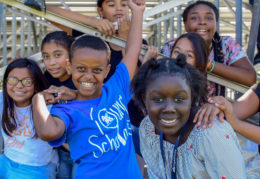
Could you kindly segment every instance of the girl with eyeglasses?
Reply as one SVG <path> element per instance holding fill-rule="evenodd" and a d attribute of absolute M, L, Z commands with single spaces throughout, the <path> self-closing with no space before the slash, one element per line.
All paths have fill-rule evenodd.
<path fill-rule="evenodd" d="M 34 94 L 48 88 L 47 82 L 41 70 L 35 62 L 26 58 L 22 58 L 14 61 L 8 65 L 3 78 L 3 90 L 0 98 L 1 130 L 4 141 L 4 154 L 0 154 L 0 179 L 26 178 L 35 179 L 54 179 L 56 175 L 56 171 L 58 159 L 57 152 L 46 142 L 37 137 L 32 117 L 32 98 Z"/>

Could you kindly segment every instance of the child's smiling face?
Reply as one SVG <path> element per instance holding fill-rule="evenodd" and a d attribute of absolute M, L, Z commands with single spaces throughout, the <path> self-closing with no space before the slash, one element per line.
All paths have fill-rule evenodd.
<path fill-rule="evenodd" d="M 8 95 L 12 98 L 16 105 L 16 106 L 20 107 L 24 107 L 29 105 L 30 103 L 31 105 L 31 100 L 34 93 L 34 85 L 33 80 L 31 74 L 27 68 L 14 68 L 14 69 L 10 71 L 7 78 L 7 82 L 6 87 Z M 25 83 L 26 81 L 26 85 L 22 84 L 23 82 L 21 81 L 22 79 Z M 15 85 L 14 79 L 16 82 L 16 84 Z M 18 80 L 20 80 L 20 81 L 16 81 Z M 28 82 L 31 81 L 30 83 Z M 10 79 L 10 83 L 9 81 Z"/>
<path fill-rule="evenodd" d="M 150 82 L 147 87 L 144 97 L 144 102 L 150 119 L 154 125 L 157 133 L 162 132 L 164 133 L 166 140 L 170 141 L 172 140 L 174 141 L 178 137 L 180 130 L 184 125 L 187 121 L 189 117 L 191 105 L 191 90 L 184 79 L 178 76 L 164 75 L 157 77 Z"/>
<path fill-rule="evenodd" d="M 69 54 L 68 52 L 65 48 L 60 45 L 57 44 L 53 41 L 44 44 L 42 48 L 42 54 L 43 60 L 46 70 L 50 73 L 52 77 L 59 79 L 60 81 L 64 81 L 66 80 L 71 76 L 67 73 L 66 68 L 66 60 L 67 62 L 69 58 Z"/>
<path fill-rule="evenodd" d="M 177 56 L 181 53 L 182 53 L 186 56 L 187 60 L 187 64 L 188 63 L 193 66 L 195 67 L 196 66 L 196 62 L 194 49 L 192 43 L 188 40 L 190 39 L 184 38 L 183 38 L 179 40 L 176 45 L 172 52 L 171 57 L 173 58 L 177 58 Z"/>
<path fill-rule="evenodd" d="M 100 16 L 106 19 L 107 19 L 112 22 L 116 22 L 118 19 L 123 17 L 124 16 L 129 16 L 129 12 L 128 1 L 126 0 L 104 0 L 103 4 L 102 2 L 102 7 L 98 7 L 98 12 Z"/>
<path fill-rule="evenodd" d="M 208 44 L 211 43 L 211 42 L 216 31 L 217 25 L 216 14 L 215 16 L 214 10 L 209 7 L 209 6 L 202 4 L 201 4 L 192 8 L 188 14 L 188 17 L 186 22 L 185 23 L 185 28 L 187 32 L 194 32 L 200 35 Z"/>
<path fill-rule="evenodd" d="M 110 68 L 110 65 L 108 59 L 108 55 L 106 51 L 104 50 L 97 50 L 89 48 L 76 48 L 74 52 L 73 53 L 73 58 L 72 56 L 70 70 L 72 74 L 72 80 L 78 91 L 77 101 L 78 100 L 87 100 L 95 98 L 100 97 L 102 93 L 103 82 L 109 72 Z"/>

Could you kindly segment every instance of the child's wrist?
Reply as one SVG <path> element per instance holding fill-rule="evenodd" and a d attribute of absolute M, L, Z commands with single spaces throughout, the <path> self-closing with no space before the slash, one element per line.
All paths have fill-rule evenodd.
<path fill-rule="evenodd" d="M 207 70 L 208 72 L 212 72 L 214 69 L 215 65 L 215 61 L 214 60 L 210 60 L 208 64 L 207 65 Z"/>

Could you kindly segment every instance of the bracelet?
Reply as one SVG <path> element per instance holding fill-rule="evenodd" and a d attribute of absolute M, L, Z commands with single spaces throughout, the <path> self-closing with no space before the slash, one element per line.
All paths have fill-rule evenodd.
<path fill-rule="evenodd" d="M 208 61 L 206 69 L 208 70 L 209 69 L 212 67 L 212 61 L 214 60 L 210 59 L 208 60 L 210 61 Z"/>
<path fill-rule="evenodd" d="M 213 59 L 212 64 L 212 66 L 210 70 L 207 72 L 212 72 L 215 66 L 215 61 Z"/>

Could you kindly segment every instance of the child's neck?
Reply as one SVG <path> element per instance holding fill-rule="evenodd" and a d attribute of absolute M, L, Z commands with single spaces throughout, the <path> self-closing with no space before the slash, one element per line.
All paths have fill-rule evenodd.
<path fill-rule="evenodd" d="M 111 43 L 109 43 L 110 48 L 115 51 L 121 51 L 122 49 L 122 47 L 115 45 Z"/>
<path fill-rule="evenodd" d="M 186 142 L 187 138 L 189 137 L 190 133 L 194 127 L 195 123 L 194 125 L 192 122 L 189 122 L 188 126 L 184 132 L 180 139 L 180 145 Z M 173 135 L 165 135 L 164 133 L 164 140 L 165 140 L 173 144 L 175 144 L 177 140 L 179 135 L 180 135 L 180 130 L 179 132 Z"/>
<path fill-rule="evenodd" d="M 63 82 L 69 79 L 70 77 L 71 76 L 67 74 L 63 76 L 58 79 L 60 82 Z"/>

